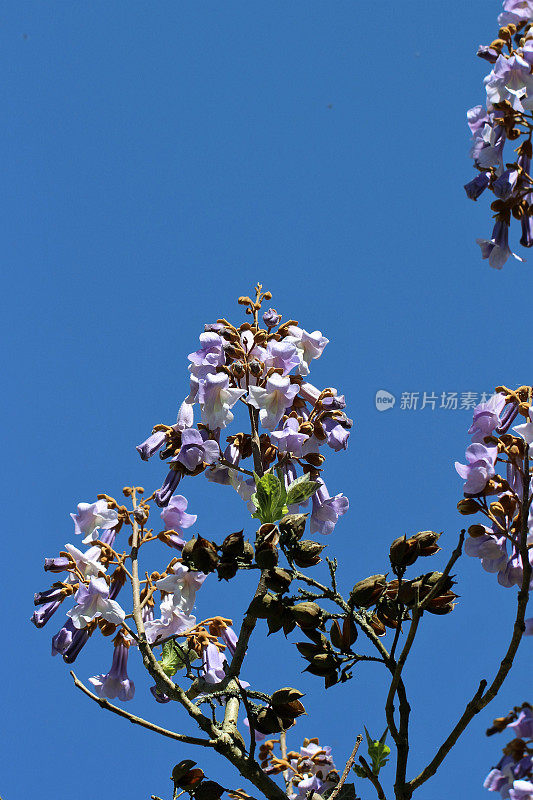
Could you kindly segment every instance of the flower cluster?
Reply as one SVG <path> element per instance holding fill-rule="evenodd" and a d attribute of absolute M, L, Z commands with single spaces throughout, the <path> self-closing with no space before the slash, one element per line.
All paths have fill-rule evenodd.
<path fill-rule="evenodd" d="M 331 496 L 320 475 L 325 458 L 324 447 L 338 452 L 347 448 L 352 422 L 345 413 L 345 398 L 333 388 L 319 390 L 307 380 L 313 360 L 320 358 L 328 340 L 320 331 L 308 332 L 291 319 L 282 323 L 282 317 L 272 308 L 262 314 L 264 328 L 259 325 L 259 312 L 263 301 L 272 296 L 257 286 L 255 301 L 248 297 L 238 298 L 253 320 L 236 327 L 225 319 L 206 325 L 199 338 L 201 347 L 188 355 L 190 378 L 189 393 L 181 405 L 175 425 L 156 425 L 151 435 L 136 449 L 144 460 L 157 453 L 169 463 L 169 470 L 162 486 L 154 497 L 161 507 L 167 506 L 183 477 L 205 473 L 208 480 L 233 487 L 253 512 L 255 508 L 252 498 L 256 488 L 253 472 L 260 475 L 269 470 L 281 476 L 287 489 L 301 474 L 320 484 L 313 497 L 310 525 L 312 533 L 331 534 L 337 521 L 348 509 L 348 500 L 341 493 Z M 220 439 L 234 420 L 237 404 L 244 408 L 252 422 L 252 433 L 239 431 L 226 436 L 225 445 Z M 302 502 L 292 504 L 290 510 L 297 511 L 309 502 L 306 497 Z M 199 411 L 199 421 L 194 425 L 195 407 Z M 246 467 L 246 460 L 253 461 L 252 469 Z"/>
<path fill-rule="evenodd" d="M 339 776 L 332 758 L 330 746 L 320 746 L 318 738 L 306 739 L 305 738 L 299 751 L 289 751 L 279 757 L 275 755 L 275 746 L 278 740 L 267 740 L 262 743 L 259 753 L 261 765 L 266 773 L 275 775 L 283 773 L 286 778 L 288 793 L 288 797 L 292 799 L 304 800 L 313 793 L 321 795 L 334 787 L 339 780 Z"/>
<path fill-rule="evenodd" d="M 463 514 L 468 515 L 480 512 L 486 517 L 487 524 L 473 524 L 468 529 L 469 537 L 465 545 L 465 552 L 471 556 L 480 558 L 482 566 L 487 572 L 496 573 L 498 581 L 503 587 L 520 586 L 523 578 L 522 554 L 533 541 L 533 514 L 530 503 L 532 484 L 529 463 L 530 446 L 533 439 L 533 426 L 531 422 L 532 387 L 524 386 L 515 391 L 499 386 L 494 396 L 486 403 L 482 403 L 475 408 L 472 425 L 469 430 L 473 440 L 466 450 L 465 465 L 456 461 L 455 468 L 464 481 L 465 498 L 458 503 L 458 510 Z M 512 426 L 519 415 L 528 420 L 523 424 Z M 498 464 L 505 465 L 505 478 L 497 472 Z M 529 561 L 533 564 L 533 554 L 529 551 Z"/>
<path fill-rule="evenodd" d="M 518 220 L 521 225 L 521 245 L 530 248 L 533 244 L 533 181 L 531 175 L 533 116 L 533 0 L 505 0 L 498 20 L 500 28 L 497 38 L 488 45 L 480 46 L 477 55 L 491 64 L 491 70 L 485 78 L 486 104 L 472 107 L 467 114 L 468 124 L 473 137 L 470 153 L 477 171 L 476 177 L 465 185 L 467 196 L 474 201 L 487 189 L 496 195 L 491 207 L 494 213 L 494 225 L 490 239 L 478 239 L 483 258 L 488 259 L 490 266 L 499 270 L 511 255 L 523 262 L 521 257 L 511 251 L 508 240 L 511 218 Z M 516 144 L 508 162 L 504 162 L 504 149 L 507 141 Z"/>

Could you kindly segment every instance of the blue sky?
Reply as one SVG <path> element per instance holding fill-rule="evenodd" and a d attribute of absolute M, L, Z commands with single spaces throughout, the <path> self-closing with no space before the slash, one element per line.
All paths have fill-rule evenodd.
<path fill-rule="evenodd" d="M 3 298 L 5 466 L 4 483 L 4 654 L 0 663 L 3 728 L 1 795 L 6 800 L 66 797 L 144 800 L 152 792 L 168 798 L 170 769 L 179 759 L 196 755 L 104 713 L 74 689 L 65 664 L 49 655 L 50 637 L 61 625 L 61 612 L 40 632 L 29 624 L 33 593 L 50 585 L 41 563 L 73 539 L 69 512 L 102 491 L 117 495 L 128 482 L 155 488 L 162 480 L 161 464 L 141 464 L 134 448 L 158 421 L 172 421 L 187 387 L 186 359 L 205 323 L 222 315 L 240 321 L 236 298 L 261 280 L 279 311 L 331 340 L 312 374 L 316 384 L 339 386 L 356 423 L 348 451 L 328 459 L 327 485 L 349 496 L 352 506 L 328 542 L 328 552 L 342 560 L 342 585 L 347 589 L 363 576 L 386 570 L 389 541 L 405 532 L 442 529 L 444 550 L 432 563 L 443 565 L 463 522 L 455 510 L 461 487 L 452 462 L 463 457 L 470 411 L 435 408 L 401 409 L 401 393 L 480 392 L 529 381 L 531 265 L 510 262 L 498 273 L 481 261 L 475 238 L 491 233 L 487 204 L 467 202 L 462 186 L 471 177 L 465 110 L 483 99 L 484 64 L 473 55 L 478 44 L 495 38 L 499 3 L 482 0 L 364 4 L 348 1 L 186 3 L 182 0 L 48 3 L 7 0 L 0 15 L 4 211 L 0 223 L 5 273 Z M 510 633 L 514 592 L 503 589 L 471 558 L 458 564 L 460 602 L 452 616 L 426 618 L 406 673 L 413 709 L 413 773 L 430 758 L 482 678 L 494 673 Z M 261 625 L 250 656 L 249 677 L 273 690 L 279 681 L 304 688 L 309 715 L 297 723 L 290 746 L 308 734 L 332 745 L 342 766 L 362 725 L 382 733 L 385 675 L 363 663 L 351 683 L 323 692 L 320 681 L 299 674 L 302 665 L 282 639 L 267 639 Z M 477 718 L 437 776 L 416 794 L 422 800 L 486 796 L 481 780 L 498 757 L 498 743 L 483 736 L 492 718 L 530 696 L 532 642 L 526 640 L 509 682 L 493 705 Z M 231 492 L 196 479 L 183 486 L 202 534 L 214 539 L 253 523 Z M 131 665 L 138 691 L 131 710 L 180 731 L 185 723 L 179 709 L 155 706 L 140 667 Z M 243 596 L 211 579 L 199 596 L 199 614 L 239 614 Z M 74 665 L 81 678 L 108 670 L 109 650 L 94 641 Z M 226 786 L 243 785 L 228 767 L 202 753 L 202 767 Z M 375 393 L 382 388 L 398 400 L 385 414 L 376 410 Z"/>

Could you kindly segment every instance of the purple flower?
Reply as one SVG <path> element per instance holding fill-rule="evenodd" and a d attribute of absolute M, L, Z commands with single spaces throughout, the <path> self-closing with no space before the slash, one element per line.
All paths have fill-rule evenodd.
<path fill-rule="evenodd" d="M 530 66 L 524 59 L 517 55 L 507 57 L 500 55 L 495 63 L 492 72 L 484 79 L 488 100 L 493 104 L 508 101 L 515 111 L 530 110 L 533 106 L 533 77 L 530 73 Z"/>
<path fill-rule="evenodd" d="M 302 457 L 302 445 L 309 437 L 305 434 L 299 432 L 299 425 L 298 420 L 293 417 L 289 417 L 285 422 L 281 430 L 272 431 L 271 438 L 281 452 L 289 452 L 298 457 Z"/>
<path fill-rule="evenodd" d="M 156 431 L 141 444 L 136 447 L 136 449 L 143 460 L 147 461 L 150 458 L 166 443 L 166 431 Z"/>
<path fill-rule="evenodd" d="M 320 331 L 315 331 L 310 333 L 296 326 L 290 326 L 289 331 L 290 336 L 286 337 L 285 341 L 294 343 L 298 350 L 301 361 L 297 373 L 304 376 L 309 374 L 309 365 L 311 360 L 319 358 L 329 341 Z"/>
<path fill-rule="evenodd" d="M 338 417 L 334 418 L 328 417 L 322 420 L 322 424 L 327 436 L 327 444 L 335 451 L 346 450 L 348 445 L 348 441 L 350 434 L 349 428 L 353 425 L 352 421 L 343 414 L 342 417 Z"/>
<path fill-rule="evenodd" d="M 162 487 L 156 491 L 154 499 L 156 503 L 159 507 L 163 507 L 167 506 L 182 477 L 181 471 L 174 469 L 170 469 L 166 476 Z"/>
<path fill-rule="evenodd" d="M 188 500 L 182 495 L 173 496 L 168 505 L 161 513 L 161 517 L 167 530 L 172 529 L 178 533 L 182 533 L 184 529 L 191 527 L 197 520 L 197 515 L 192 515 L 185 512 L 188 506 Z"/>
<path fill-rule="evenodd" d="M 504 11 L 512 13 L 519 20 L 529 21 L 533 16 L 533 4 L 532 0 L 506 0 L 503 4 Z"/>
<path fill-rule="evenodd" d="M 502 155 L 505 142 L 505 130 L 500 126 L 493 127 L 486 123 L 483 128 L 476 131 L 474 135 L 470 156 L 481 169 L 487 169 L 493 165 L 501 169 L 502 163 Z"/>
<path fill-rule="evenodd" d="M 264 323 L 269 329 L 274 327 L 278 325 L 281 320 L 281 315 L 277 313 L 275 309 L 271 308 L 264 313 L 262 318 Z"/>
<path fill-rule="evenodd" d="M 35 610 L 30 620 L 37 628 L 42 628 L 48 621 L 59 607 L 61 604 L 62 600 L 54 600 L 45 603 Z"/>
<path fill-rule="evenodd" d="M 300 357 L 296 345 L 289 341 L 285 340 L 279 341 L 273 340 L 268 343 L 265 353 L 264 360 L 265 366 L 270 367 L 279 368 L 283 370 L 283 375 L 287 375 L 293 368 L 300 366 Z"/>
<path fill-rule="evenodd" d="M 52 655 L 62 654 L 65 663 L 73 663 L 81 650 L 88 640 L 90 635 L 86 628 L 80 629 L 76 629 L 71 619 L 68 619 L 62 628 L 52 639 Z"/>
<path fill-rule="evenodd" d="M 132 699 L 135 693 L 135 687 L 133 682 L 128 678 L 127 667 L 129 643 L 125 642 L 121 635 L 115 641 L 114 653 L 110 670 L 107 674 L 98 675 L 88 679 L 95 688 L 96 693 L 99 697 L 111 699 L 117 698 L 122 701 L 126 701 Z"/>
<path fill-rule="evenodd" d="M 229 388 L 229 377 L 224 373 L 208 374 L 199 390 L 199 399 L 201 406 L 202 422 L 207 425 L 209 429 L 223 428 L 233 421 L 234 415 L 230 410 L 246 392 L 244 389 Z"/>
<path fill-rule="evenodd" d="M 202 585 L 206 578 L 204 573 L 195 571 L 191 571 L 184 565 L 178 562 L 173 565 L 171 574 L 156 581 L 157 588 L 164 592 L 172 594 L 172 603 L 174 608 L 185 614 L 189 614 L 195 604 L 196 592 Z"/>
<path fill-rule="evenodd" d="M 156 685 L 150 687 L 150 691 L 155 699 L 158 703 L 163 704 L 170 702 L 171 698 L 164 693 L 159 691 Z"/>
<path fill-rule="evenodd" d="M 476 201 L 483 192 L 488 187 L 490 173 L 486 172 L 481 172 L 477 176 L 464 186 L 467 195 L 469 199 Z"/>
<path fill-rule="evenodd" d="M 326 535 L 331 534 L 340 516 L 344 515 L 347 511 L 349 507 L 349 500 L 341 493 L 331 498 L 324 483 L 319 477 L 318 481 L 320 485 L 315 493 L 312 497 L 312 514 L 310 520 L 310 534 L 318 533 Z"/>
<path fill-rule="evenodd" d="M 291 404 L 299 389 L 299 385 L 290 383 L 290 378 L 275 373 L 266 380 L 265 388 L 250 386 L 249 391 L 248 403 L 259 410 L 261 423 L 268 431 L 273 431 L 280 421 L 286 410 Z"/>
<path fill-rule="evenodd" d="M 507 222 L 501 220 L 497 220 L 494 226 L 491 240 L 486 240 L 478 238 L 477 242 L 481 248 L 482 258 L 489 260 L 489 265 L 494 268 L 501 269 L 511 255 L 520 262 L 525 261 L 521 257 L 511 251 L 508 241 L 509 226 Z"/>
<path fill-rule="evenodd" d="M 527 780 L 515 780 L 513 786 L 509 791 L 509 796 L 510 800 L 533 800 L 533 783 Z"/>
<path fill-rule="evenodd" d="M 506 399 L 504 395 L 500 394 L 495 394 L 487 402 L 478 404 L 474 409 L 473 416 L 473 423 L 467 432 L 473 436 L 473 442 L 482 442 L 485 437 L 490 435 L 501 423 L 500 415 L 506 403 Z"/>
<path fill-rule="evenodd" d="M 533 38 L 527 38 L 522 49 L 522 56 L 525 61 L 531 65 L 533 64 Z"/>
<path fill-rule="evenodd" d="M 492 188 L 496 196 L 503 200 L 507 200 L 513 193 L 516 187 L 519 175 L 518 169 L 506 169 L 493 183 Z"/>
<path fill-rule="evenodd" d="M 321 402 L 324 407 L 333 410 L 342 410 L 346 405 L 344 395 L 338 395 L 337 389 L 329 387 L 329 391 L 333 393 L 334 396 L 324 397 Z M 300 385 L 299 396 L 308 402 L 315 405 L 321 395 L 321 391 L 310 383 L 304 382 Z"/>
<path fill-rule="evenodd" d="M 88 586 L 81 584 L 76 595 L 76 605 L 67 613 L 76 628 L 83 628 L 93 619 L 100 617 L 111 623 L 119 625 L 125 620 L 125 612 L 117 602 L 109 599 L 109 588 L 104 578 L 91 577 Z"/>
<path fill-rule="evenodd" d="M 196 618 L 183 612 L 179 607 L 174 604 L 173 596 L 170 594 L 165 596 L 160 605 L 161 618 L 157 619 L 149 620 L 145 623 L 145 630 L 147 639 L 150 644 L 161 643 L 172 636 L 186 632 L 196 624 Z"/>
<path fill-rule="evenodd" d="M 220 456 L 220 449 L 218 443 L 211 439 L 205 438 L 200 431 L 195 428 L 183 430 L 181 438 L 181 445 L 179 454 L 171 460 L 180 463 L 184 466 L 187 471 L 192 472 L 202 463 L 211 464 L 217 461 Z"/>
<path fill-rule="evenodd" d="M 487 447 L 480 443 L 474 443 L 467 448 L 466 453 L 466 466 L 455 461 L 455 468 L 459 475 L 466 481 L 464 487 L 464 493 L 470 495 L 475 495 L 481 493 L 486 486 L 489 479 L 493 477 L 495 473 L 494 465 L 496 461 L 498 449 L 496 446 L 492 447 Z"/>
<path fill-rule="evenodd" d="M 467 111 L 467 123 L 473 135 L 479 130 L 483 129 L 485 124 L 489 123 L 489 119 L 486 108 L 481 105 L 477 105 Z"/>
<path fill-rule="evenodd" d="M 515 737 L 524 739 L 533 738 L 533 713 L 531 709 L 526 707 L 522 709 L 516 721 L 508 725 L 507 728 L 511 730 Z"/>
<path fill-rule="evenodd" d="M 507 540 L 505 536 L 496 536 L 490 533 L 490 529 L 486 529 L 487 533 L 480 536 L 473 537 L 469 537 L 465 543 L 465 553 L 470 556 L 480 558 L 483 569 L 490 573 L 496 573 L 504 570 L 508 562 L 507 547 Z"/>
<path fill-rule="evenodd" d="M 194 367 L 200 367 L 209 366 L 214 368 L 224 364 L 223 338 L 218 333 L 214 332 L 203 332 L 199 337 L 201 345 L 200 349 L 194 352 L 189 354 L 188 358 Z"/>
<path fill-rule="evenodd" d="M 231 485 L 230 472 L 231 468 L 220 464 L 212 464 L 206 472 L 206 476 L 209 481 L 223 485 Z M 241 454 L 238 446 L 232 440 L 227 446 L 223 454 L 223 460 L 236 466 L 240 464 Z"/>
<path fill-rule="evenodd" d="M 219 649 L 215 643 L 210 642 L 202 650 L 203 671 L 202 676 L 206 683 L 211 684 L 219 683 L 225 676 L 224 664 L 226 663 L 226 659 L 224 655 Z"/>
<path fill-rule="evenodd" d="M 70 515 L 74 522 L 76 535 L 85 534 L 83 542 L 85 544 L 98 539 L 98 529 L 109 529 L 115 527 L 118 522 L 118 514 L 116 510 L 108 508 L 107 503 L 104 499 L 101 499 L 92 504 L 86 503 L 79 503 L 77 509 L 77 513 Z"/>

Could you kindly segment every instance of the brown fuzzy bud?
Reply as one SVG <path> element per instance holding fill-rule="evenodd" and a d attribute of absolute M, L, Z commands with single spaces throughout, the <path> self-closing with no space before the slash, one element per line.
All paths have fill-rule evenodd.
<path fill-rule="evenodd" d="M 350 603 L 354 606 L 367 608 L 375 604 L 386 588 L 386 577 L 382 574 L 377 574 L 364 579 L 355 584 L 350 594 Z"/>
<path fill-rule="evenodd" d="M 294 548 L 291 553 L 292 558 L 297 566 L 303 568 L 315 566 L 317 564 L 321 561 L 320 555 L 325 546 L 311 540 L 301 540 Z"/>
<path fill-rule="evenodd" d="M 277 593 L 285 593 L 289 588 L 292 580 L 292 576 L 288 571 L 278 567 L 274 567 L 264 572 L 265 583 L 267 588 Z"/>
<path fill-rule="evenodd" d="M 469 535 L 474 538 L 482 536 L 486 534 L 486 530 L 484 526 L 480 524 L 476 524 L 469 526 L 468 531 Z"/>
<path fill-rule="evenodd" d="M 216 545 L 200 536 L 199 536 L 186 543 L 182 551 L 182 561 L 190 569 L 207 573 L 214 571 L 219 561 Z"/>
<path fill-rule="evenodd" d="M 291 611 L 293 618 L 301 628 L 316 628 L 320 625 L 323 615 L 323 611 L 317 603 L 305 601 L 291 607 Z"/>
<path fill-rule="evenodd" d="M 284 543 L 300 540 L 304 532 L 308 514 L 287 514 L 279 521 L 279 527 Z"/>

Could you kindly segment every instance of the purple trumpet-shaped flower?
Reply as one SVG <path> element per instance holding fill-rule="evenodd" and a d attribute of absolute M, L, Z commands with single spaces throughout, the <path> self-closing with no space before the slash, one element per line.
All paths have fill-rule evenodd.
<path fill-rule="evenodd" d="M 59 607 L 61 604 L 62 600 L 53 600 L 45 603 L 35 610 L 30 620 L 37 628 L 42 628 L 48 621 Z"/>
<path fill-rule="evenodd" d="M 207 684 L 215 684 L 224 679 L 225 675 L 224 664 L 226 663 L 226 659 L 224 655 L 219 649 L 215 643 L 209 642 L 202 650 L 202 655 L 203 671 L 201 676 Z"/>
<path fill-rule="evenodd" d="M 524 59 L 517 55 L 507 57 L 500 55 L 494 65 L 493 69 L 484 80 L 489 102 L 493 104 L 508 101 L 515 111 L 531 110 L 533 106 L 533 77 L 530 73 L 530 66 Z"/>
<path fill-rule="evenodd" d="M 478 404 L 474 409 L 472 425 L 467 432 L 473 436 L 473 441 L 482 443 L 485 437 L 490 435 L 501 423 L 501 415 L 506 403 L 506 399 L 504 395 L 500 394 L 494 394 L 487 402 Z"/>
<path fill-rule="evenodd" d="M 162 601 L 160 605 L 160 618 L 147 621 L 145 628 L 147 639 L 150 644 L 161 643 L 172 636 L 183 633 L 193 627 L 196 623 L 196 618 L 184 612 L 179 606 L 175 604 L 173 596 L 169 593 Z"/>
<path fill-rule="evenodd" d="M 233 657 L 236 647 L 239 638 L 231 626 L 226 626 L 220 634 L 223 640 L 227 647 L 227 649 L 231 656 Z"/>
<path fill-rule="evenodd" d="M 296 345 L 292 342 L 285 340 L 280 341 L 272 340 L 268 343 L 265 353 L 264 360 L 265 366 L 270 367 L 279 368 L 283 370 L 283 375 L 287 375 L 292 369 L 300 365 L 300 357 Z"/>
<path fill-rule="evenodd" d="M 128 678 L 127 669 L 128 654 L 130 645 L 129 642 L 125 641 L 123 636 L 119 635 L 115 640 L 113 657 L 111 667 L 108 673 L 99 675 L 89 678 L 90 683 L 95 687 L 95 691 L 98 697 L 112 699 L 117 698 L 122 701 L 126 701 L 132 699 L 135 693 L 135 684 Z"/>
<path fill-rule="evenodd" d="M 172 570 L 171 574 L 156 581 L 156 585 L 159 590 L 169 593 L 173 595 L 172 603 L 174 608 L 185 614 L 189 614 L 194 605 L 197 591 L 202 585 L 207 576 L 204 573 L 190 570 L 184 565 L 178 562 L 172 566 Z"/>
<path fill-rule="evenodd" d="M 141 444 L 136 447 L 136 449 L 143 460 L 147 461 L 165 444 L 167 437 L 166 432 L 161 430 L 153 433 Z"/>
<path fill-rule="evenodd" d="M 215 463 L 206 470 L 206 476 L 209 481 L 223 485 L 231 485 L 230 467 Z M 237 467 L 240 463 L 241 455 L 238 445 L 230 442 L 225 449 L 223 455 L 223 460 Z"/>
<path fill-rule="evenodd" d="M 170 702 L 172 700 L 164 693 L 159 691 L 156 685 L 150 687 L 150 691 L 155 699 L 158 703 L 163 704 Z"/>
<path fill-rule="evenodd" d="M 532 709 L 526 707 L 521 710 L 516 721 L 510 723 L 507 727 L 517 738 L 528 739 L 533 737 L 533 713 Z"/>
<path fill-rule="evenodd" d="M 508 562 L 507 547 L 507 540 L 505 536 L 497 536 L 491 533 L 490 529 L 486 528 L 487 533 L 480 536 L 473 537 L 469 537 L 465 543 L 465 553 L 470 556 L 480 558 L 483 569 L 490 573 L 496 573 L 504 570 Z"/>
<path fill-rule="evenodd" d="M 216 462 L 220 456 L 220 449 L 218 443 L 211 439 L 205 438 L 200 431 L 195 428 L 183 430 L 182 434 L 180 450 L 178 454 L 172 461 L 182 464 L 188 472 L 193 472 L 201 463 L 211 464 Z"/>
<path fill-rule="evenodd" d="M 104 578 L 91 577 L 88 586 L 81 584 L 75 597 L 76 605 L 71 609 L 67 613 L 76 628 L 83 628 L 93 619 L 100 617 L 111 623 L 119 625 L 125 620 L 125 612 L 116 601 L 109 599 L 109 588 Z"/>
<path fill-rule="evenodd" d="M 331 498 L 324 482 L 319 477 L 318 481 L 320 485 L 312 497 L 312 514 L 310 520 L 310 534 L 318 533 L 328 535 L 332 533 L 339 518 L 346 513 L 349 507 L 349 500 L 341 493 Z"/>
<path fill-rule="evenodd" d="M 77 629 L 74 625 L 71 619 L 67 619 L 64 626 L 61 629 L 52 639 L 52 656 L 60 654 L 63 656 L 63 660 L 67 663 L 74 663 L 79 653 L 88 640 L 90 635 L 86 628 L 81 629 Z"/>
<path fill-rule="evenodd" d="M 212 331 L 202 333 L 199 337 L 201 345 L 200 349 L 194 352 L 189 354 L 188 358 L 194 367 L 200 367 L 209 366 L 214 368 L 224 364 L 223 338 L 217 333 Z"/>
<path fill-rule="evenodd" d="M 529 37 L 526 40 L 522 49 L 521 50 L 521 54 L 524 60 L 531 65 L 533 64 L 533 38 Z"/>
<path fill-rule="evenodd" d="M 503 4 L 504 11 L 515 15 L 518 20 L 530 21 L 533 17 L 533 4 L 532 0 L 505 0 Z"/>
<path fill-rule="evenodd" d="M 465 184 L 464 188 L 469 199 L 476 201 L 483 192 L 488 187 L 490 173 L 484 172 L 478 174 L 475 178 L 466 184 Z"/>
<path fill-rule="evenodd" d="M 477 105 L 467 111 L 467 123 L 473 135 L 479 130 L 484 128 L 485 124 L 489 123 L 489 117 L 486 109 L 481 105 Z"/>
<path fill-rule="evenodd" d="M 280 452 L 289 452 L 298 457 L 302 457 L 302 444 L 309 438 L 307 434 L 300 433 L 298 420 L 293 417 L 289 417 L 285 422 L 281 430 L 272 431 L 271 437 L 273 441 L 277 446 Z"/>
<path fill-rule="evenodd" d="M 265 388 L 250 385 L 248 403 L 259 411 L 261 424 L 269 431 L 274 431 L 288 407 L 292 405 L 293 400 L 299 390 L 299 385 L 291 384 L 289 376 L 283 376 L 275 373 L 267 379 Z"/>
<path fill-rule="evenodd" d="M 326 440 L 329 447 L 335 451 L 346 450 L 348 445 L 348 441 L 350 434 L 350 429 L 354 422 L 344 415 L 333 418 L 327 417 L 321 421 L 327 436 Z"/>
<path fill-rule="evenodd" d="M 77 513 L 70 515 L 74 522 L 75 530 L 75 534 L 79 535 L 84 534 L 83 544 L 87 544 L 98 539 L 98 533 L 99 529 L 109 529 L 115 527 L 118 522 L 118 514 L 116 510 L 108 508 L 107 503 L 103 498 L 92 504 L 86 503 L 78 503 Z"/>
<path fill-rule="evenodd" d="M 496 269 L 501 269 L 511 255 L 520 262 L 525 261 L 521 257 L 511 251 L 508 243 L 509 225 L 506 221 L 497 220 L 494 226 L 491 240 L 486 240 L 478 238 L 476 243 L 480 246 L 483 259 L 488 259 L 490 266 Z"/>
<path fill-rule="evenodd" d="M 54 573 L 59 573 L 65 571 L 70 566 L 71 562 L 69 558 L 65 556 L 61 556 L 53 558 L 45 558 L 44 569 L 46 571 L 50 571 Z"/>
<path fill-rule="evenodd" d="M 485 779 L 483 786 L 490 791 L 500 791 L 502 798 L 508 797 L 508 788 L 513 785 L 514 778 L 512 768 L 515 764 L 514 760 L 509 756 L 504 756 L 500 761 L 496 768 L 491 770 Z"/>
<path fill-rule="evenodd" d="M 277 313 L 275 309 L 271 308 L 264 312 L 262 319 L 264 323 L 269 329 L 274 327 L 278 325 L 281 320 L 281 315 Z"/>
<path fill-rule="evenodd" d="M 499 199 L 506 200 L 510 198 L 516 188 L 519 175 L 518 169 L 506 169 L 496 180 L 492 185 L 493 192 Z"/>
<path fill-rule="evenodd" d="M 322 404 L 325 408 L 333 410 L 341 410 L 345 408 L 346 404 L 344 395 L 338 395 L 336 388 L 330 388 L 329 391 L 333 393 L 333 396 L 324 397 L 321 401 Z M 321 395 L 321 391 L 310 383 L 304 382 L 300 385 L 299 396 L 311 404 L 315 405 Z"/>
<path fill-rule="evenodd" d="M 191 527 L 197 520 L 197 515 L 193 515 L 186 512 L 188 505 L 188 500 L 182 495 L 174 495 L 171 499 L 168 505 L 161 513 L 161 517 L 167 530 L 173 530 L 178 534 L 182 533 L 184 529 Z"/>
<path fill-rule="evenodd" d="M 229 388 L 229 378 L 226 373 L 208 374 L 199 389 L 199 401 L 201 405 L 202 422 L 211 430 L 225 427 L 233 421 L 234 416 L 231 409 L 246 392 L 244 389 Z"/>
<path fill-rule="evenodd" d="M 290 326 L 289 331 L 290 336 L 286 337 L 285 341 L 294 343 L 297 347 L 300 358 L 300 365 L 296 372 L 299 374 L 305 376 L 309 374 L 311 360 L 318 359 L 329 341 L 320 331 L 315 331 L 310 333 L 296 326 Z"/>
<path fill-rule="evenodd" d="M 505 134 L 505 130 L 500 126 L 493 126 L 487 123 L 484 127 L 476 131 L 474 135 L 470 153 L 470 156 L 481 169 L 487 169 L 493 166 L 502 169 L 502 155 L 506 139 Z"/>
<path fill-rule="evenodd" d="M 154 499 L 156 503 L 159 507 L 166 507 L 168 504 L 182 477 L 181 471 L 174 469 L 170 469 L 166 476 L 162 487 L 156 491 Z"/>
<path fill-rule="evenodd" d="M 474 443 L 467 448 L 466 453 L 466 466 L 459 462 L 455 462 L 455 468 L 459 475 L 466 481 L 464 485 L 464 493 L 467 495 L 476 495 L 482 492 L 485 488 L 490 478 L 494 477 L 495 471 L 494 467 L 496 460 L 498 450 L 496 446 L 492 447 L 488 447 L 480 443 Z"/>
<path fill-rule="evenodd" d="M 72 545 L 67 543 L 65 547 L 78 571 L 82 574 L 84 578 L 89 578 L 92 576 L 97 576 L 106 572 L 107 568 L 99 561 L 102 553 L 100 547 L 96 546 L 91 547 L 84 553 Z"/>

